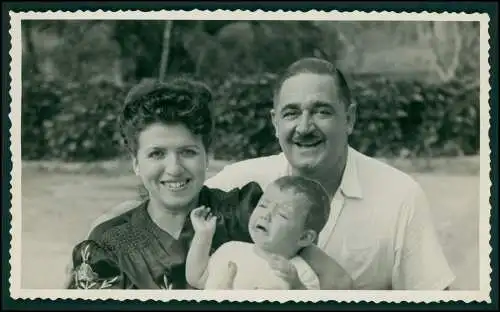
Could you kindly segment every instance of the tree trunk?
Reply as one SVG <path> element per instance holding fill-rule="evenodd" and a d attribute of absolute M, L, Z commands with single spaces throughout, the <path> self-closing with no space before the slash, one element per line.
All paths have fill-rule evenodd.
<path fill-rule="evenodd" d="M 166 76 L 168 63 L 169 59 L 170 43 L 171 34 L 173 26 L 173 21 L 169 20 L 170 21 L 166 21 L 163 39 L 163 47 L 160 66 L 159 73 L 159 79 L 160 81 L 164 81 Z"/>
<path fill-rule="evenodd" d="M 433 64 L 437 74 L 442 82 L 446 82 L 454 78 L 457 70 L 460 64 L 460 54 L 462 47 L 462 36 L 459 30 L 457 22 L 439 22 L 433 21 L 431 25 L 430 47 L 433 53 Z"/>
<path fill-rule="evenodd" d="M 33 41 L 32 33 L 33 29 L 31 20 L 26 20 L 22 22 L 21 32 L 22 30 L 22 37 L 25 42 L 23 46 L 25 49 L 25 53 L 23 57 L 23 63 L 25 63 L 27 68 L 31 71 L 31 74 L 37 74 L 40 72 L 38 66 L 38 62 L 36 53 Z"/>

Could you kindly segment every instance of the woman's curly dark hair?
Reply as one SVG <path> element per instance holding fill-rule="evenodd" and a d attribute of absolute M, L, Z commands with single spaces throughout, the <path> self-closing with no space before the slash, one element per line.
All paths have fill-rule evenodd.
<path fill-rule="evenodd" d="M 188 78 L 177 78 L 165 82 L 147 81 L 141 82 L 130 90 L 127 96 L 118 122 L 123 143 L 129 152 L 136 155 L 138 148 L 138 139 L 140 132 L 153 123 L 176 124 L 184 124 L 194 135 L 201 135 L 205 149 L 209 150 L 213 131 L 214 121 L 211 108 L 212 94 L 209 88 L 202 83 Z"/>

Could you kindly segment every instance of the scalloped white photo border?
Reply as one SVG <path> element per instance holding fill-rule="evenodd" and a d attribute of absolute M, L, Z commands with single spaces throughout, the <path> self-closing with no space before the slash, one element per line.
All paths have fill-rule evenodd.
<path fill-rule="evenodd" d="M 360 11 L 346 12 L 333 11 L 329 12 L 312 10 L 305 12 L 295 11 L 201 10 L 184 11 L 180 10 L 172 10 L 142 11 L 138 10 L 116 11 L 79 11 L 73 12 L 61 11 L 33 12 L 10 12 L 10 31 L 11 47 L 10 79 L 11 112 L 9 116 L 12 124 L 10 131 L 12 160 L 11 183 L 11 233 L 10 263 L 11 269 L 9 277 L 10 287 L 10 296 L 14 299 L 84 299 L 93 300 L 100 299 L 156 301 L 182 300 L 195 301 L 207 300 L 240 302 L 244 301 L 259 302 L 317 302 L 326 301 L 349 302 L 443 302 L 454 301 L 491 303 L 490 292 L 491 273 L 490 256 L 492 249 L 490 245 L 490 194 L 491 182 L 489 177 L 490 171 L 489 121 L 489 76 L 489 15 L 484 13 L 430 13 L 425 11 L 420 13 L 402 12 L 364 12 Z M 479 232 L 479 273 L 480 289 L 476 291 L 331 291 L 324 290 L 318 291 L 214 291 L 182 290 L 171 291 L 135 290 L 72 290 L 26 289 L 21 288 L 21 244 L 22 240 L 21 203 L 21 63 L 22 54 L 21 33 L 21 22 L 24 19 L 66 20 L 70 19 L 89 20 L 115 20 L 119 19 L 138 20 L 256 20 L 312 20 L 335 21 L 347 20 L 370 21 L 380 20 L 417 21 L 480 21 L 480 135 Z"/>

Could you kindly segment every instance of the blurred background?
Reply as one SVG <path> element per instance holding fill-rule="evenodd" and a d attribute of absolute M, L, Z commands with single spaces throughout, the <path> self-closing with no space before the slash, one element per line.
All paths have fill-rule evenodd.
<path fill-rule="evenodd" d="M 215 93 L 216 126 L 210 175 L 229 162 L 279 152 L 279 146 L 273 134 L 269 111 L 272 106 L 272 88 L 277 75 L 300 57 L 315 56 L 336 62 L 346 75 L 358 106 L 358 120 L 350 142 L 352 146 L 365 154 L 382 159 L 412 174 L 423 186 L 429 196 L 440 237 L 451 265 L 458 275 L 456 287 L 476 290 L 479 286 L 478 268 L 479 102 L 479 22 L 343 21 L 339 22 L 295 21 L 228 21 L 192 20 L 160 21 L 123 20 L 22 20 L 23 60 L 22 65 L 23 251 L 23 288 L 60 288 L 65 262 L 69 261 L 72 245 L 85 236 L 91 221 L 111 207 L 135 195 L 137 183 L 119 142 L 116 126 L 117 113 L 128 90 L 141 79 L 163 79 L 169 76 L 190 75 L 206 82 Z M 49 270 L 39 271 L 41 263 Z"/>
<path fill-rule="evenodd" d="M 51 21 L 24 20 L 23 25 L 23 75 L 22 154 L 24 159 L 53 159 L 87 161 L 107 159 L 121 155 L 115 126 L 116 112 L 131 85 L 143 79 L 185 74 L 204 80 L 216 93 L 217 129 L 213 153 L 215 158 L 232 160 L 274 153 L 280 149 L 273 135 L 269 117 L 272 85 L 276 75 L 302 56 L 316 56 L 337 62 L 349 77 L 359 109 L 358 125 L 350 143 L 370 156 L 451 156 L 476 154 L 479 146 L 479 22 L 347 22 L 215 21 Z"/>

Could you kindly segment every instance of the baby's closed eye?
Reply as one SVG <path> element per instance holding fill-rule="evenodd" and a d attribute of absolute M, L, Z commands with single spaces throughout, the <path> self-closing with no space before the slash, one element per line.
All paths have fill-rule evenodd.
<path fill-rule="evenodd" d="M 280 213 L 277 215 L 284 219 L 288 220 L 289 219 L 288 215 L 287 215 L 283 213 Z"/>

